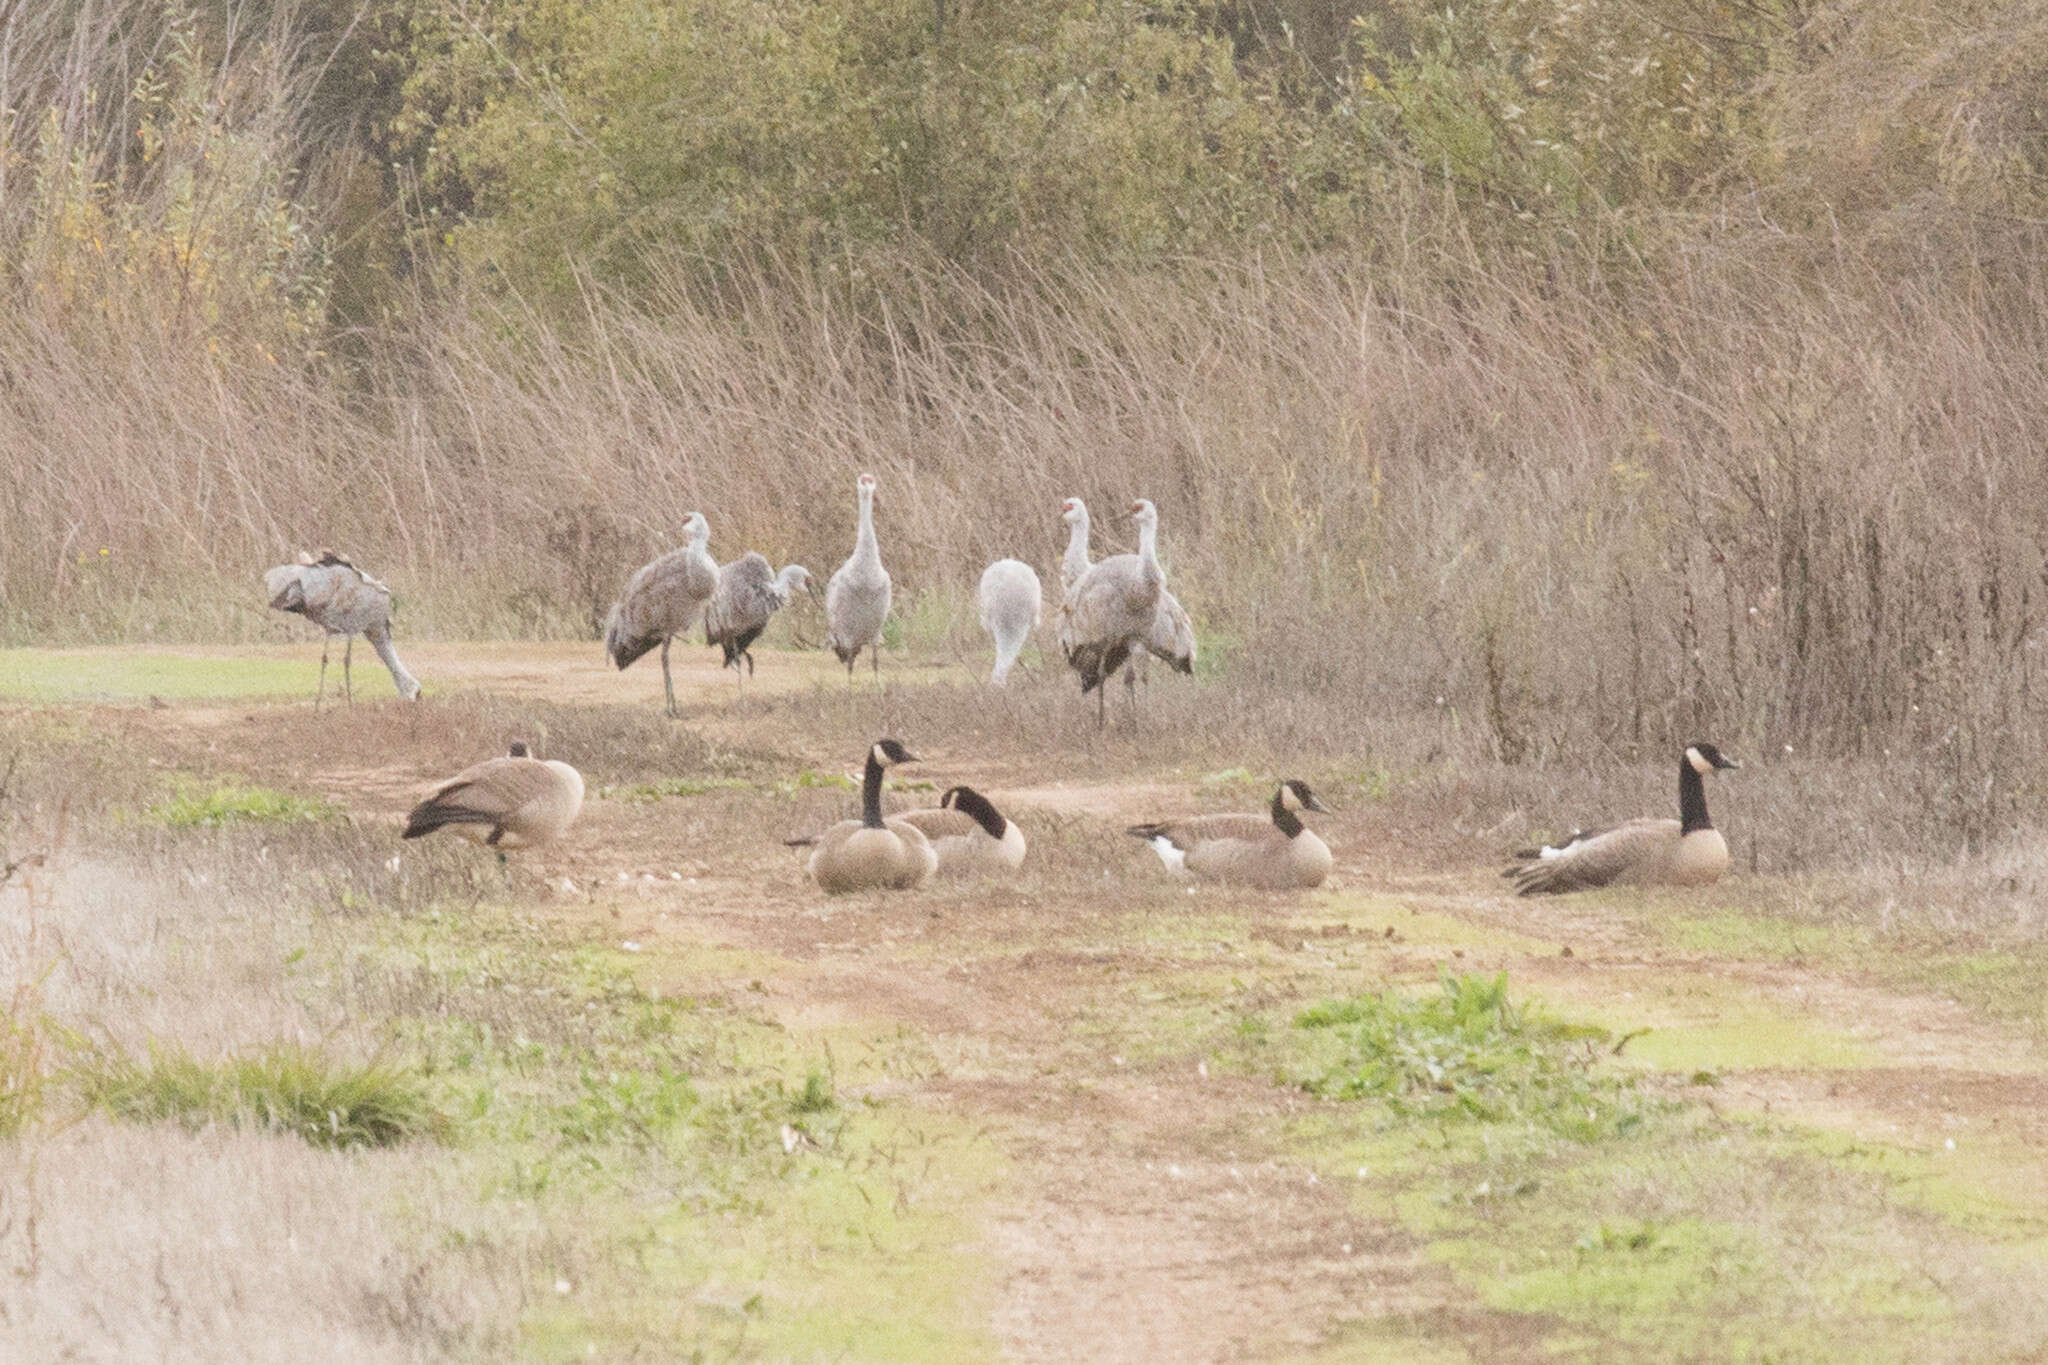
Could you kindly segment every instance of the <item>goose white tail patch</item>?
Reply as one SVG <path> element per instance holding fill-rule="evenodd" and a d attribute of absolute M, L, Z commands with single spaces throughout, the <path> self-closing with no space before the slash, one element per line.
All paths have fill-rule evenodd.
<path fill-rule="evenodd" d="M 1168 871 L 1177 874 L 1184 874 L 1186 870 L 1186 854 L 1164 835 L 1155 835 L 1147 841 L 1158 855 Z"/>
<path fill-rule="evenodd" d="M 1566 849 L 1562 847 L 1542 846 L 1539 850 L 1538 857 L 1542 860 L 1554 860 L 1564 856 Z"/>

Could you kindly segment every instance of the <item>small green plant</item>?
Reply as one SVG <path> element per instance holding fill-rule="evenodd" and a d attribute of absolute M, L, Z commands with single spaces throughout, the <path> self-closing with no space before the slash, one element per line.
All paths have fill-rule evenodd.
<path fill-rule="evenodd" d="M 0 1138 L 21 1132 L 41 1114 L 48 1080 L 49 1032 L 42 1014 L 41 977 L 19 982 L 0 1011 Z"/>
<path fill-rule="evenodd" d="M 836 1107 L 835 1089 L 829 1078 L 814 1069 L 807 1075 L 802 1089 L 791 1099 L 791 1110 L 798 1116 L 818 1114 L 830 1111 Z"/>
<path fill-rule="evenodd" d="M 1311 1093 L 1342 1100 L 1378 1100 L 1397 1116 L 1444 1122 L 1534 1121 L 1581 1142 L 1624 1133 L 1642 1120 L 1631 1089 L 1623 1080 L 1595 1074 L 1592 1049 L 1581 1045 L 1600 1031 L 1530 1018 L 1508 998 L 1506 973 L 1488 977 L 1444 971 L 1436 994 L 1410 998 L 1390 992 L 1325 1002 L 1299 1013 L 1295 1027 L 1322 1035 L 1323 1065 L 1295 1078 Z"/>
<path fill-rule="evenodd" d="M 794 776 L 779 783 L 777 787 L 778 792 L 785 795 L 793 791 L 830 788 L 853 791 L 858 785 L 853 779 L 843 774 L 822 772 L 807 768 L 799 771 Z"/>
<path fill-rule="evenodd" d="M 147 808 L 145 818 L 170 828 L 214 827 L 237 822 L 274 823 L 316 822 L 332 818 L 338 813 L 333 804 L 318 798 L 302 797 L 267 788 L 223 780 L 209 787 L 183 781 L 171 796 Z"/>
<path fill-rule="evenodd" d="M 651 782 L 605 787 L 598 793 L 601 799 L 649 803 L 667 798 L 701 796 L 714 791 L 746 787 L 748 783 L 736 778 L 670 778 Z"/>
<path fill-rule="evenodd" d="M 337 1062 L 312 1047 L 280 1042 L 246 1056 L 206 1063 L 178 1047 L 152 1044 L 146 1062 L 121 1054 L 93 1053 L 74 1069 L 85 1100 L 120 1118 L 140 1122 L 175 1120 L 193 1129 L 217 1122 L 291 1132 L 312 1145 L 331 1148 L 380 1147 L 445 1132 L 448 1120 L 431 1103 L 424 1081 L 412 1066 L 375 1059 L 362 1063 Z"/>

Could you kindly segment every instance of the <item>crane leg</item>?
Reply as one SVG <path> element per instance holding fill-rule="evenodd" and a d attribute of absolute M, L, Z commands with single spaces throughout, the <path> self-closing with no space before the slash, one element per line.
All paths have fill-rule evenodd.
<path fill-rule="evenodd" d="M 344 661 L 345 696 L 348 704 L 352 705 L 353 701 L 352 686 L 352 649 L 354 637 L 351 633 L 346 639 Z"/>
<path fill-rule="evenodd" d="M 879 683 L 879 644 L 874 644 L 869 647 L 871 666 L 875 680 Z"/>
<path fill-rule="evenodd" d="M 1126 693 L 1133 727 L 1136 723 L 1137 713 L 1137 684 L 1136 667 L 1134 663 L 1126 665 L 1124 677 Z"/>
<path fill-rule="evenodd" d="M 678 715 L 678 710 L 672 680 L 669 655 L 671 640 L 665 637 L 661 654 L 666 702 L 665 714 L 672 719 Z"/>
<path fill-rule="evenodd" d="M 319 681 L 316 691 L 316 712 L 319 708 L 324 695 L 324 680 L 328 665 L 331 642 L 331 636 L 323 636 L 323 650 Z"/>
<path fill-rule="evenodd" d="M 1098 703 L 1098 731 L 1106 728 L 1106 686 L 1098 685 L 1097 689 Z"/>

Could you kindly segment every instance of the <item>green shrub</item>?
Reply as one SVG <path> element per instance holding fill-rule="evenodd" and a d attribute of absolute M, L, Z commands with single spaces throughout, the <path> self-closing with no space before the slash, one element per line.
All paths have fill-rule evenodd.
<path fill-rule="evenodd" d="M 1309 1092 L 1338 1100 L 1378 1100 L 1397 1116 L 1444 1122 L 1534 1122 L 1575 1140 L 1588 1141 L 1629 1131 L 1642 1117 L 1631 1087 L 1623 1080 L 1596 1074 L 1590 1039 L 1605 1036 L 1597 1031 L 1531 1019 L 1508 999 L 1506 973 L 1488 977 L 1443 973 L 1436 994 L 1411 998 L 1390 992 L 1325 1002 L 1300 1013 L 1295 1027 L 1315 1033 L 1322 1064 L 1294 1078 Z"/>

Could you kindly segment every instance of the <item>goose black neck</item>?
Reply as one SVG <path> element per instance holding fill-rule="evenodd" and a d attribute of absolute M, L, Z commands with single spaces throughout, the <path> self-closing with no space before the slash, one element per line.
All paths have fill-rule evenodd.
<path fill-rule="evenodd" d="M 863 824 L 870 828 L 884 828 L 881 803 L 884 768 L 871 749 L 867 760 L 863 783 Z"/>
<path fill-rule="evenodd" d="M 1702 774 L 1694 767 L 1689 757 L 1681 757 L 1679 786 L 1682 828 L 1681 834 L 1713 828 L 1708 811 Z"/>
<path fill-rule="evenodd" d="M 1271 804 L 1272 821 L 1278 830 L 1289 839 L 1293 839 L 1305 828 L 1300 820 L 1284 803 L 1284 787 L 1276 792 Z"/>
<path fill-rule="evenodd" d="M 995 839 L 1000 840 L 1007 834 L 1007 822 L 986 798 L 970 789 L 963 789 L 955 796 L 954 807 L 974 819 L 985 832 Z"/>

